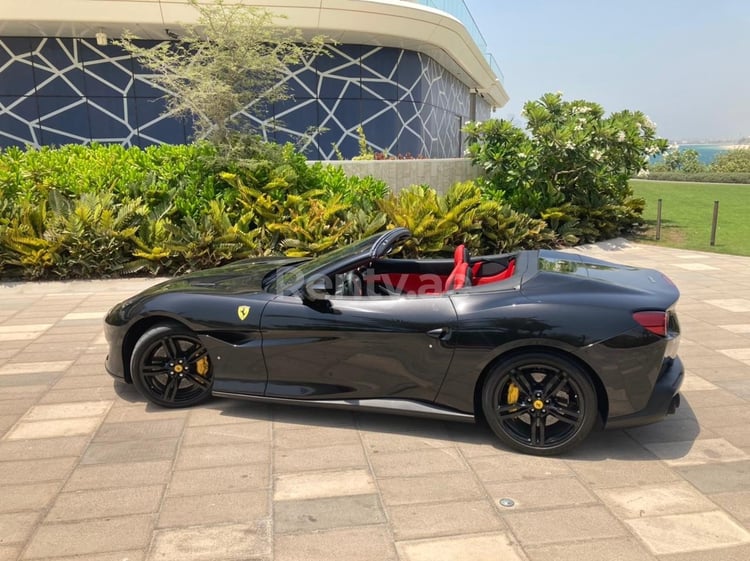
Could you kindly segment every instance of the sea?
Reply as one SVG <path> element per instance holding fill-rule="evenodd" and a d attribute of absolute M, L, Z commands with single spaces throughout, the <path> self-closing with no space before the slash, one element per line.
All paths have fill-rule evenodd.
<path fill-rule="evenodd" d="M 717 155 L 731 149 L 732 144 L 680 144 L 677 149 L 682 150 L 692 149 L 698 152 L 700 162 L 706 165 L 710 164 Z M 651 161 L 651 163 L 657 163 L 661 161 L 662 155 L 657 155 Z"/>

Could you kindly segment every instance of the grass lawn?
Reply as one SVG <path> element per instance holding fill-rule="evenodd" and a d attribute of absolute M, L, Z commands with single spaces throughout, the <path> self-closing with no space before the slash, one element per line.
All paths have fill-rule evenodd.
<path fill-rule="evenodd" d="M 743 255 L 750 255 L 750 185 L 651 181 L 631 180 L 634 196 L 646 199 L 646 206 L 643 216 L 648 227 L 643 234 L 636 237 L 637 241 L 654 243 L 679 248 Z M 715 246 L 710 246 L 710 236 L 714 201 L 719 200 L 719 212 Z M 662 198 L 662 217 L 661 238 L 659 242 L 655 241 L 655 230 L 658 198 Z"/>

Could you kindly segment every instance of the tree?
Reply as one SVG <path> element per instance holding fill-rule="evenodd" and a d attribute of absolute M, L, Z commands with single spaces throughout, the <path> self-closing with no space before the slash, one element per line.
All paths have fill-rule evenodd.
<path fill-rule="evenodd" d="M 325 48 L 325 38 L 320 35 L 305 41 L 300 31 L 276 25 L 276 19 L 281 18 L 264 8 L 217 0 L 207 3 L 188 0 L 198 14 L 196 25 L 184 24 L 178 41 L 161 43 L 149 48 L 139 45 L 134 36 L 126 32 L 119 44 L 155 75 L 151 78 L 166 91 L 167 111 L 177 116 L 193 118 L 194 133 L 197 138 L 205 138 L 220 146 L 231 146 L 233 133 L 247 128 L 241 121 L 240 111 L 251 105 L 254 115 L 265 114 L 270 103 L 290 98 L 286 85 L 280 83 L 288 69 L 322 53 Z"/>
<path fill-rule="evenodd" d="M 677 147 L 675 147 L 664 155 L 663 162 L 651 166 L 653 171 L 665 171 L 689 173 L 700 173 L 706 171 L 706 167 L 700 162 L 698 150 L 690 149 L 681 150 Z"/>
<path fill-rule="evenodd" d="M 498 120 L 468 124 L 466 130 L 469 141 L 469 156 L 486 171 L 484 183 L 487 190 L 510 204 L 517 211 L 544 218 L 553 217 L 560 225 L 559 232 L 576 224 L 580 237 L 587 239 L 616 234 L 622 229 L 631 226 L 640 203 L 630 199 L 632 192 L 628 183 L 630 178 L 645 168 L 649 157 L 666 149 L 667 141 L 657 137 L 655 125 L 640 111 L 621 111 L 605 117 L 603 108 L 598 104 L 582 100 L 564 101 L 561 93 L 547 93 L 539 99 L 525 103 L 523 114 L 527 121 L 527 132 L 508 121 Z"/>
<path fill-rule="evenodd" d="M 714 172 L 737 173 L 750 173 L 750 148 L 737 148 L 725 152 L 716 156 L 710 166 L 710 171 Z"/>

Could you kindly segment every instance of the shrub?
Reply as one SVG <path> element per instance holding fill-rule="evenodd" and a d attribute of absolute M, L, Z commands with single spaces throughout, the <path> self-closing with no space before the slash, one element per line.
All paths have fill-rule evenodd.
<path fill-rule="evenodd" d="M 750 174 L 750 147 L 738 149 L 733 149 L 717 155 L 714 159 L 709 168 L 711 172 L 722 173 L 739 173 Z"/>
<path fill-rule="evenodd" d="M 469 123 L 466 128 L 469 141 L 468 155 L 487 172 L 481 184 L 492 199 L 506 202 L 517 211 L 526 213 L 535 218 L 554 216 L 558 236 L 569 240 L 578 237 L 586 241 L 594 241 L 631 229 L 638 205 L 629 203 L 632 194 L 627 179 L 645 168 L 647 157 L 666 150 L 666 140 L 657 138 L 654 124 L 641 112 L 622 111 L 605 117 L 602 107 L 597 104 L 580 100 L 567 102 L 558 94 L 545 94 L 540 100 L 526 103 L 524 107 L 528 133 L 509 122 L 492 120 L 482 123 Z"/>
<path fill-rule="evenodd" d="M 672 181 L 728 183 L 750 184 L 750 173 L 736 173 L 714 172 L 691 173 L 673 172 L 651 172 L 648 176 L 643 178 L 658 181 Z"/>

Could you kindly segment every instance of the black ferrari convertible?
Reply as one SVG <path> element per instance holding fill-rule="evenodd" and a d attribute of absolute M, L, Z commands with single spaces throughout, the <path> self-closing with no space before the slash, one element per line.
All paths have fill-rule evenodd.
<path fill-rule="evenodd" d="M 358 409 L 467 421 L 483 417 L 502 442 L 525 453 L 549 455 L 566 451 L 582 441 L 598 421 L 606 428 L 632 426 L 657 421 L 677 408 L 684 367 L 677 355 L 679 328 L 674 308 L 680 294 L 672 282 L 658 271 L 618 265 L 574 254 L 544 250 L 489 256 L 470 256 L 463 245 L 456 248 L 453 259 L 402 260 L 393 253 L 412 236 L 408 230 L 397 227 L 316 258 L 258 258 L 188 275 L 161 283 L 115 306 L 107 315 L 105 329 L 110 348 L 105 367 L 112 376 L 133 384 L 149 401 L 169 408 L 196 405 L 213 395 L 271 402 Z"/>

